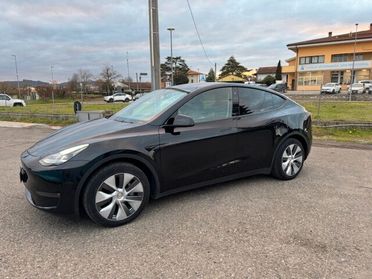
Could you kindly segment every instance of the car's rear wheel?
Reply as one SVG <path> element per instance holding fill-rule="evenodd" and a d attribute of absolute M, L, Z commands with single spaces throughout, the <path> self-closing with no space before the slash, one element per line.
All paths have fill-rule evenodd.
<path fill-rule="evenodd" d="M 302 146 L 301 142 L 293 138 L 289 138 L 282 143 L 276 153 L 273 166 L 272 175 L 277 178 L 284 180 L 289 180 L 295 178 L 299 174 L 302 169 L 305 155 L 303 146 Z"/>
<path fill-rule="evenodd" d="M 127 223 L 136 218 L 141 212 L 148 201 L 150 196 L 150 188 L 148 180 L 143 171 L 133 165 L 125 163 L 114 163 L 103 168 L 96 173 L 89 181 L 83 195 L 83 204 L 87 214 L 93 221 L 100 225 L 112 227 L 119 226 Z"/>

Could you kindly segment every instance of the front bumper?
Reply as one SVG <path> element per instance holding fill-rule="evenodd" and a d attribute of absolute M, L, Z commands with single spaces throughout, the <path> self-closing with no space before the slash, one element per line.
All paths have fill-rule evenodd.
<path fill-rule="evenodd" d="M 75 209 L 74 206 L 76 191 L 80 170 L 80 168 L 65 169 L 47 168 L 37 165 L 38 158 L 28 155 L 22 156 L 21 160 L 20 179 L 23 183 L 26 189 L 26 198 L 30 204 L 39 209 L 63 213 L 74 213 Z"/>

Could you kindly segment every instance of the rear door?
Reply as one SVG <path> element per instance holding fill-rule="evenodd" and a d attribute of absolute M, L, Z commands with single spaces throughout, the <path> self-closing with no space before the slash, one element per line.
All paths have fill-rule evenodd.
<path fill-rule="evenodd" d="M 237 145 L 238 153 L 240 154 L 238 168 L 240 172 L 254 171 L 260 169 L 265 169 L 270 167 L 274 151 L 274 141 L 276 128 L 281 125 L 280 121 L 278 117 L 279 113 L 277 108 L 281 106 L 286 100 L 277 95 L 264 90 L 252 88 L 245 88 L 241 87 L 239 90 L 239 117 L 237 121 Z"/>
<path fill-rule="evenodd" d="M 175 190 L 182 187 L 215 179 L 232 174 L 236 171 L 234 164 L 237 158 L 236 149 L 236 121 L 233 117 L 233 94 L 231 86 L 223 88 L 213 89 L 199 94 L 182 106 L 176 113 L 190 116 L 196 124 L 192 127 L 177 128 L 171 133 L 166 131 L 161 127 L 160 132 L 161 175 L 162 192 L 167 191 Z M 237 93 L 235 92 L 236 99 L 237 101 Z"/>

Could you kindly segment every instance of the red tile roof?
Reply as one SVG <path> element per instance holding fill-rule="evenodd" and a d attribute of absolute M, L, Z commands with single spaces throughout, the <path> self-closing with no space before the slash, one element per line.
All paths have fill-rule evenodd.
<path fill-rule="evenodd" d="M 189 71 L 188 69 L 187 75 L 199 75 L 203 73 L 201 73 L 190 69 Z"/>
<path fill-rule="evenodd" d="M 275 66 L 271 67 L 262 67 L 258 68 L 256 75 L 257 74 L 275 74 L 276 70 L 277 67 Z"/>
<path fill-rule="evenodd" d="M 327 43 L 343 41 L 351 41 L 355 39 L 355 34 L 357 34 L 357 40 L 368 39 L 372 39 L 372 23 L 369 30 L 367 30 L 356 32 L 352 32 L 339 35 L 331 36 L 315 39 L 298 42 L 289 44 L 286 46 L 289 48 L 297 46 L 301 46 L 305 45 L 314 44 Z"/>

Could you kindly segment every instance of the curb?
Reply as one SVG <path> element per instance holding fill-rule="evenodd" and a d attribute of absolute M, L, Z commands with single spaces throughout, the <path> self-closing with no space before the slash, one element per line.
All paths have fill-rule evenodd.
<path fill-rule="evenodd" d="M 38 127 L 51 129 L 56 130 L 57 130 L 63 127 L 61 126 L 53 126 L 45 124 L 35 123 L 16 122 L 10 121 L 0 121 L 0 127 L 5 128 L 25 128 Z"/>

